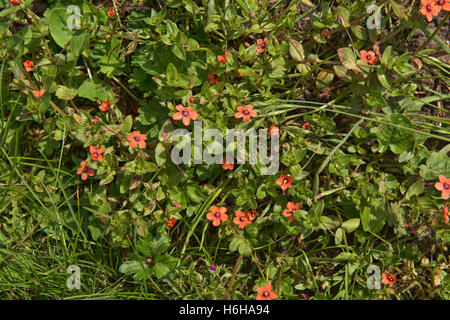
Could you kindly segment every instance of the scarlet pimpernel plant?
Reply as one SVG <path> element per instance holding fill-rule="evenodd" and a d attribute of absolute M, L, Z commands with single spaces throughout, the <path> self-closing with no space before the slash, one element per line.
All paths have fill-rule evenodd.
<path fill-rule="evenodd" d="M 390 1 L 239 0 L 223 1 L 177 0 L 164 1 L 0 0 L 0 297 L 4 299 L 66 299 L 75 298 L 196 300 L 205 299 L 250 300 L 329 300 L 449 299 L 448 253 L 450 240 L 448 205 L 450 196 L 449 63 L 448 29 L 450 0 Z M 62 272 L 76 272 L 80 268 L 80 289 L 75 273 L 62 277 Z"/>

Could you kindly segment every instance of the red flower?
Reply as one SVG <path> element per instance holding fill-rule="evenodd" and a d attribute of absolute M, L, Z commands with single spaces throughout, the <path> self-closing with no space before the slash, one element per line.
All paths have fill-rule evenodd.
<path fill-rule="evenodd" d="M 271 135 L 279 135 L 279 128 L 274 124 L 272 124 L 269 129 L 270 136 Z"/>
<path fill-rule="evenodd" d="M 328 29 L 324 29 L 323 31 L 323 35 L 327 36 L 329 34 L 329 30 Z"/>
<path fill-rule="evenodd" d="M 257 289 L 258 294 L 256 298 L 256 300 L 268 300 L 277 299 L 278 297 L 277 293 L 273 291 L 273 287 L 271 283 L 267 283 L 265 287 L 261 286 L 260 285 Z"/>
<path fill-rule="evenodd" d="M 396 280 L 396 276 L 390 273 L 382 273 L 382 283 L 385 284 L 389 284 L 390 287 L 392 287 Z"/>
<path fill-rule="evenodd" d="M 43 95 L 46 90 L 44 89 L 40 89 L 42 90 L 32 90 L 32 92 L 36 99 L 38 99 Z"/>
<path fill-rule="evenodd" d="M 246 213 L 239 210 L 235 211 L 236 216 L 233 220 L 234 223 L 238 225 L 241 229 L 244 229 L 246 225 L 250 224 L 251 222 L 248 218 Z"/>
<path fill-rule="evenodd" d="M 450 0 L 445 0 L 443 6 L 442 4 L 442 9 L 445 11 L 450 11 Z M 441 2 L 443 1 L 439 1 L 437 2 Z"/>
<path fill-rule="evenodd" d="M 434 0 L 421 0 L 422 7 L 420 11 L 422 15 L 423 14 L 427 18 L 428 22 L 431 22 L 433 18 L 433 16 L 437 16 L 439 13 L 442 7 L 438 5 L 436 5 L 436 1 Z"/>
<path fill-rule="evenodd" d="M 168 219 L 166 222 L 166 226 L 168 227 L 172 227 L 170 228 L 174 227 L 175 224 L 177 220 L 175 219 L 177 218 L 170 218 L 172 219 Z"/>
<path fill-rule="evenodd" d="M 95 171 L 88 166 L 86 161 L 82 161 L 81 164 L 81 168 L 78 168 L 77 173 L 77 174 L 81 174 L 81 176 L 82 180 L 86 180 L 88 176 L 93 176 L 95 173 Z"/>
<path fill-rule="evenodd" d="M 115 16 L 115 12 L 114 8 L 110 8 L 108 11 L 107 15 L 111 18 L 113 18 Z"/>
<path fill-rule="evenodd" d="M 127 138 L 128 141 L 130 141 L 129 145 L 131 148 L 135 148 L 137 146 L 142 149 L 145 148 L 146 144 L 145 140 L 147 140 L 147 139 L 146 135 L 140 133 L 140 131 L 134 131 L 133 133 L 128 135 Z"/>
<path fill-rule="evenodd" d="M 92 119 L 91 121 L 94 125 L 95 124 L 100 121 L 103 121 L 101 119 L 95 118 L 96 119 Z"/>
<path fill-rule="evenodd" d="M 104 148 L 100 147 L 100 148 L 92 146 L 90 146 L 91 159 L 95 161 L 96 160 L 100 162 L 104 160 L 102 153 L 104 152 Z"/>
<path fill-rule="evenodd" d="M 228 220 L 227 209 L 226 207 L 222 207 L 218 208 L 218 207 L 214 205 L 210 207 L 210 211 L 208 212 L 206 216 L 208 220 L 212 221 L 213 226 L 218 226 L 223 222 Z"/>
<path fill-rule="evenodd" d="M 223 158 L 222 163 L 223 163 L 222 168 L 224 170 L 233 170 L 234 168 L 234 163 L 231 162 L 233 161 L 227 158 Z"/>
<path fill-rule="evenodd" d="M 450 192 L 450 178 L 447 178 L 443 175 L 439 175 L 439 181 L 441 182 L 436 182 L 435 184 L 435 188 L 440 191 L 442 191 L 442 193 L 441 195 L 444 200 L 446 200 L 449 198 Z"/>
<path fill-rule="evenodd" d="M 444 222 L 447 223 L 449 222 L 449 217 L 448 215 L 449 211 L 448 206 L 448 202 L 446 202 L 443 210 L 443 214 Z"/>
<path fill-rule="evenodd" d="M 195 103 L 195 98 L 194 97 L 190 97 L 189 100 L 190 103 Z"/>
<path fill-rule="evenodd" d="M 300 209 L 301 203 L 288 202 L 287 205 L 287 209 L 283 211 L 283 214 L 284 216 L 289 218 L 289 222 L 291 222 L 295 220 L 295 218 L 293 212 Z"/>
<path fill-rule="evenodd" d="M 435 0 L 435 6 L 439 7 L 440 9 L 444 9 L 445 11 L 449 11 L 450 9 L 450 0 Z"/>
<path fill-rule="evenodd" d="M 258 212 L 255 210 L 251 210 L 244 213 L 246 214 L 248 220 L 251 222 L 256 219 L 257 215 L 258 217 Z"/>
<path fill-rule="evenodd" d="M 304 130 L 310 130 L 311 129 L 311 125 L 307 122 L 303 124 L 301 128 Z"/>
<path fill-rule="evenodd" d="M 213 73 L 210 71 L 208 75 L 208 79 L 211 81 L 209 81 L 211 85 L 216 84 L 219 82 L 219 77 L 218 75 Z"/>
<path fill-rule="evenodd" d="M 238 77 L 242 77 L 246 76 L 242 73 L 240 73 L 237 69 L 233 71 L 235 72 L 235 73 Z"/>
<path fill-rule="evenodd" d="M 110 110 L 110 102 L 108 101 L 104 101 L 100 104 L 99 109 L 104 112 L 105 112 L 109 110 Z"/>
<path fill-rule="evenodd" d="M 287 189 L 292 187 L 293 186 L 292 182 L 292 178 L 291 176 L 287 176 L 283 174 L 281 174 L 279 178 L 279 179 L 276 180 L 276 184 L 278 184 L 284 192 Z"/>
<path fill-rule="evenodd" d="M 176 113 L 171 117 L 175 120 L 179 120 L 182 119 L 183 124 L 187 127 L 190 123 L 191 119 L 193 120 L 197 120 L 198 116 L 197 112 L 193 111 L 193 107 L 184 107 L 184 106 L 180 104 L 176 106 L 177 111 L 180 111 Z"/>
<path fill-rule="evenodd" d="M 264 40 L 260 39 L 257 40 L 257 51 L 261 53 L 263 53 L 265 50 L 267 46 L 268 38 L 266 37 L 265 36 Z"/>
<path fill-rule="evenodd" d="M 256 117 L 257 115 L 257 114 L 253 109 L 252 111 L 253 107 L 252 105 L 247 105 L 244 107 L 245 106 L 240 106 L 236 109 L 238 109 L 238 111 L 235 115 L 235 118 L 243 118 L 244 123 L 249 121 L 251 117 Z"/>
<path fill-rule="evenodd" d="M 31 60 L 26 60 L 23 64 L 27 72 L 31 72 L 33 70 L 34 64 Z"/>
<path fill-rule="evenodd" d="M 227 53 L 226 53 L 222 56 L 219 55 L 217 58 L 220 63 L 225 64 L 227 61 Z"/>
<path fill-rule="evenodd" d="M 138 114 L 139 114 L 139 109 L 142 107 L 137 105 L 133 107 L 133 113 Z"/>
<path fill-rule="evenodd" d="M 376 63 L 378 59 L 373 51 L 368 51 L 362 50 L 360 51 L 361 59 L 361 60 L 368 63 L 373 65 L 374 64 Z"/>
<path fill-rule="evenodd" d="M 10 0 L 10 5 L 19 5 L 20 4 L 20 0 Z"/>

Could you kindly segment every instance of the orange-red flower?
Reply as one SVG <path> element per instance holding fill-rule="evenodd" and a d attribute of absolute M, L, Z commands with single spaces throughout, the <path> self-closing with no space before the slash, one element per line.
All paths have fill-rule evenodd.
<path fill-rule="evenodd" d="M 441 6 L 441 8 L 445 11 L 450 11 L 450 0 L 437 0 L 436 3 L 437 6 Z"/>
<path fill-rule="evenodd" d="M 101 119 L 95 118 L 90 121 L 94 124 L 95 124 L 100 121 L 101 121 Z"/>
<path fill-rule="evenodd" d="M 361 60 L 368 63 L 373 65 L 374 64 L 376 63 L 378 59 L 373 51 L 368 51 L 368 52 L 365 50 L 360 50 Z"/>
<path fill-rule="evenodd" d="M 219 55 L 217 58 L 220 63 L 225 64 L 227 61 L 227 53 L 226 53 L 222 56 Z"/>
<path fill-rule="evenodd" d="M 323 35 L 327 36 L 329 34 L 329 30 L 328 29 L 324 29 L 323 31 Z"/>
<path fill-rule="evenodd" d="M 108 111 L 109 109 L 110 111 L 110 102 L 108 101 L 102 101 L 102 102 L 99 107 L 100 110 L 104 112 Z"/>
<path fill-rule="evenodd" d="M 442 8 L 444 10 L 446 11 L 449 11 L 450 9 L 450 0 L 435 0 L 434 6 L 438 8 L 438 14 Z"/>
<path fill-rule="evenodd" d="M 20 0 L 10 0 L 10 5 L 19 5 L 20 4 Z"/>
<path fill-rule="evenodd" d="M 382 283 L 385 284 L 389 284 L 390 287 L 392 287 L 396 280 L 396 276 L 390 273 L 382 273 Z"/>
<path fill-rule="evenodd" d="M 111 18 L 113 18 L 115 16 L 115 12 L 114 8 L 110 8 L 108 11 L 107 15 Z"/>
<path fill-rule="evenodd" d="M 287 189 L 292 187 L 293 186 L 292 182 L 292 178 L 293 177 L 282 174 L 281 174 L 279 178 L 279 179 L 276 180 L 276 184 L 280 186 L 283 191 L 284 191 Z"/>
<path fill-rule="evenodd" d="M 251 210 L 244 213 L 246 214 L 248 220 L 251 222 L 256 219 L 257 215 L 258 217 L 258 212 L 255 210 Z"/>
<path fill-rule="evenodd" d="M 245 76 L 242 72 L 241 74 L 237 69 L 235 71 L 234 69 L 235 75 L 236 73 L 236 76 L 240 77 L 244 77 Z"/>
<path fill-rule="evenodd" d="M 81 164 L 81 168 L 78 168 L 77 173 L 77 174 L 81 174 L 81 176 L 82 180 L 86 180 L 88 176 L 93 176 L 95 173 L 95 171 L 88 166 L 86 161 L 82 161 Z"/>
<path fill-rule="evenodd" d="M 175 219 L 177 218 L 170 218 L 172 219 L 168 219 L 166 222 L 166 226 L 168 227 L 172 227 L 170 228 L 174 227 L 175 224 L 177 220 Z"/>
<path fill-rule="evenodd" d="M 436 0 L 421 0 L 422 7 L 420 11 L 422 15 L 423 14 L 427 18 L 428 22 L 431 22 L 433 18 L 433 16 L 437 16 L 439 13 L 442 7 L 443 6 L 436 5 Z"/>
<path fill-rule="evenodd" d="M 450 178 L 447 178 L 443 175 L 439 175 L 439 182 L 437 182 L 435 183 L 435 187 L 438 191 L 442 191 L 442 193 L 441 195 L 444 200 L 446 200 L 449 198 L 450 192 Z"/>
<path fill-rule="evenodd" d="M 272 124 L 269 129 L 270 136 L 271 135 L 279 135 L 279 128 L 274 124 Z"/>
<path fill-rule="evenodd" d="M 139 114 L 139 108 L 140 110 L 141 106 L 137 105 L 133 107 L 133 113 L 135 114 Z"/>
<path fill-rule="evenodd" d="M 449 214 L 448 203 L 449 202 L 446 202 L 443 210 L 443 214 L 444 222 L 447 223 L 448 223 L 449 219 L 448 212 Z"/>
<path fill-rule="evenodd" d="M 44 89 L 40 89 L 42 90 L 32 90 L 32 92 L 36 99 L 38 99 L 43 95 L 46 90 Z"/>
<path fill-rule="evenodd" d="M 267 46 L 268 39 L 266 36 L 263 41 L 263 39 L 258 39 L 257 42 L 257 51 L 261 53 L 263 53 L 265 50 Z"/>
<path fill-rule="evenodd" d="M 90 146 L 91 159 L 95 161 L 96 160 L 100 162 L 104 160 L 102 153 L 104 152 L 104 148 L 102 147 L 101 147 Z"/>
<path fill-rule="evenodd" d="M 197 120 L 198 116 L 197 112 L 193 111 L 193 107 L 184 107 L 184 106 L 180 104 L 176 106 L 177 111 L 180 111 L 176 113 L 171 117 L 175 120 L 179 120 L 182 119 L 183 124 L 187 127 L 190 123 L 191 119 L 193 120 Z"/>
<path fill-rule="evenodd" d="M 232 163 L 232 160 L 227 158 L 223 158 L 222 163 L 223 163 L 222 165 L 222 169 L 225 170 L 233 170 L 234 168 L 234 163 Z"/>
<path fill-rule="evenodd" d="M 303 124 L 301 128 L 304 130 L 310 130 L 311 129 L 311 125 L 307 122 Z"/>
<path fill-rule="evenodd" d="M 209 81 L 211 85 L 216 84 L 219 82 L 219 76 L 216 74 L 212 73 L 212 72 L 211 70 L 208 74 L 208 79 L 211 81 Z"/>
<path fill-rule="evenodd" d="M 206 215 L 208 220 L 212 221 L 213 226 L 218 226 L 223 222 L 228 220 L 227 209 L 226 207 L 222 207 L 218 208 L 218 207 L 214 205 L 212 206 L 211 206 L 209 210 L 210 210 Z"/>
<path fill-rule="evenodd" d="M 241 211 L 242 210 L 238 210 L 236 211 L 235 212 L 236 216 L 235 217 L 233 220 L 234 223 L 238 225 L 241 229 L 244 229 L 246 225 L 250 224 L 251 222 L 248 218 L 247 214 L 246 213 Z"/>
<path fill-rule="evenodd" d="M 26 60 L 23 64 L 27 72 L 31 72 L 32 71 L 34 67 L 34 63 L 30 60 Z"/>
<path fill-rule="evenodd" d="M 261 286 L 260 285 L 257 289 L 258 294 L 256 298 L 256 300 L 268 300 L 277 299 L 278 297 L 277 293 L 273 291 L 273 287 L 271 283 L 267 283 L 265 287 Z"/>
<path fill-rule="evenodd" d="M 254 106 L 250 105 L 246 105 L 244 108 L 244 106 L 240 106 L 236 109 L 238 109 L 238 111 L 235 115 L 235 118 L 243 118 L 244 123 L 249 121 L 251 117 L 256 117 L 257 115 L 256 111 L 252 110 Z"/>
<path fill-rule="evenodd" d="M 129 145 L 131 148 L 135 148 L 137 146 L 142 149 L 145 148 L 146 144 L 145 140 L 147 140 L 147 139 L 146 135 L 140 133 L 140 131 L 134 131 L 133 133 L 128 135 L 127 138 L 128 142 L 129 140 Z"/>
<path fill-rule="evenodd" d="M 283 211 L 283 214 L 284 216 L 289 218 L 289 222 L 291 222 L 295 220 L 295 218 L 293 212 L 300 209 L 301 203 L 288 202 L 287 205 L 287 209 Z"/>

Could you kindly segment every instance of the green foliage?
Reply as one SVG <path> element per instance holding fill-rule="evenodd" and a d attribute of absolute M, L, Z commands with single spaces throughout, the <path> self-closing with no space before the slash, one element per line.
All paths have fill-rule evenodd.
<path fill-rule="evenodd" d="M 450 231 L 444 215 L 444 192 L 434 185 L 443 177 L 450 178 L 448 100 L 448 46 L 441 38 L 447 15 L 442 11 L 432 34 L 418 2 L 409 8 L 396 0 L 381 3 L 381 29 L 370 29 L 366 20 L 368 1 L 272 1 L 266 0 L 200 1 L 192 0 L 103 2 L 71 1 L 80 11 L 80 16 L 68 11 L 66 1 L 57 1 L 42 2 L 42 10 L 30 0 L 9 7 L 0 2 L 0 203 L 0 296 L 6 299 L 102 298 L 133 299 L 256 299 L 258 287 L 270 282 L 281 299 L 394 299 L 449 299 L 448 250 Z M 194 118 L 201 122 L 204 129 L 216 129 L 225 136 L 226 129 L 279 129 L 279 170 L 273 175 L 262 175 L 262 164 L 234 163 L 232 170 L 219 163 L 174 164 L 171 157 L 176 129 L 184 129 L 192 134 L 182 142 L 194 142 Z M 371 291 L 366 282 L 370 264 L 396 275 L 396 284 Z M 66 290 L 67 266 L 78 265 L 82 271 L 82 288 L 78 291 Z M 236 116 L 238 107 L 252 105 L 257 115 L 246 122 Z M 227 217 L 214 226 L 210 213 L 213 205 L 226 208 Z M 175 116 L 181 106 L 194 108 L 188 124 Z M 214 145 L 205 138 L 199 147 L 203 150 Z M 79 19 L 79 26 L 70 29 L 67 22 Z M 239 224 L 238 210 L 244 213 L 244 225 Z M 415 39 L 418 28 L 428 37 Z M 368 60 L 363 51 L 374 53 L 374 60 Z M 293 183 L 284 188 L 282 175 Z"/>

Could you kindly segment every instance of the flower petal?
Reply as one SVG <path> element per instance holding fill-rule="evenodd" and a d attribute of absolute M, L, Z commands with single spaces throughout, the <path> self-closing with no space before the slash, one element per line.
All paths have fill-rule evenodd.
<path fill-rule="evenodd" d="M 181 112 L 179 112 L 174 114 L 173 114 L 172 118 L 175 120 L 179 120 L 183 118 L 181 117 L 183 117 Z"/>
<path fill-rule="evenodd" d="M 191 111 L 190 114 L 189 113 L 191 119 L 193 120 L 197 120 L 198 118 L 198 113 L 195 111 Z"/>

